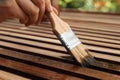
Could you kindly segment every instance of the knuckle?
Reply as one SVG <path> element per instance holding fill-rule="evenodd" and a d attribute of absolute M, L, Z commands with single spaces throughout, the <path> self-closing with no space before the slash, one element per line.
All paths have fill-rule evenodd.
<path fill-rule="evenodd" d="M 38 15 L 39 13 L 39 8 L 37 8 L 33 10 L 33 15 Z"/>
<path fill-rule="evenodd" d="M 29 11 L 29 16 L 33 17 L 34 16 L 38 15 L 39 13 L 39 8 L 37 7 L 33 8 L 35 9 L 31 9 L 30 13 Z"/>
<path fill-rule="evenodd" d="M 35 23 L 39 15 L 39 8 L 35 8 L 37 9 L 32 10 L 31 15 L 30 13 L 31 23 Z"/>

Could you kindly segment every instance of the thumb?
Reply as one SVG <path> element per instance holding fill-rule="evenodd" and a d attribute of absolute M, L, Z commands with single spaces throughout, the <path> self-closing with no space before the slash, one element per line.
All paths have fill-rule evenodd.
<path fill-rule="evenodd" d="M 49 0 L 45 0 L 45 5 L 47 13 L 48 12 L 52 12 L 53 10 L 53 6 L 52 8 L 51 1 Z"/>

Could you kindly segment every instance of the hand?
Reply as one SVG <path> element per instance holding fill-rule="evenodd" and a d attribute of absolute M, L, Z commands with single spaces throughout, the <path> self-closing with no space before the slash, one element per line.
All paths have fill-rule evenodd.
<path fill-rule="evenodd" d="M 28 17 L 27 16 L 18 5 L 15 0 L 0 0 L 0 20 L 1 22 L 9 18 L 18 18 L 25 23 L 27 23 Z"/>
<path fill-rule="evenodd" d="M 49 1 L 45 0 L 0 0 L 0 21 L 7 20 L 5 19 L 12 18 L 16 18 L 20 19 L 20 22 L 24 24 L 29 25 L 34 24 L 41 21 L 43 17 L 44 13 L 45 15 L 45 10 L 49 12 L 53 10 Z"/>
<path fill-rule="evenodd" d="M 60 0 L 51 0 L 51 3 L 53 7 L 55 7 L 59 12 L 59 3 L 58 5 L 59 1 Z"/>
<path fill-rule="evenodd" d="M 59 15 L 59 14 L 58 10 L 59 12 L 58 1 L 60 0 L 50 0 L 46 1 L 50 3 L 46 3 L 48 4 L 52 4 L 53 11 L 58 15 Z M 45 14 L 42 20 L 44 23 L 44 21 L 48 21 L 49 20 Z M 49 2 L 51 1 L 51 3 Z"/>

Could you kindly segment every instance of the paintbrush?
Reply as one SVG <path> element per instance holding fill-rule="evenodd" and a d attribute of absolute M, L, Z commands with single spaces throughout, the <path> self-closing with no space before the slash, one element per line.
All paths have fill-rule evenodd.
<path fill-rule="evenodd" d="M 94 64 L 95 60 L 93 56 L 89 53 L 88 49 L 86 48 L 85 47 L 77 37 L 68 24 L 61 19 L 52 11 L 53 12 L 47 13 L 46 13 L 48 18 L 49 18 L 52 25 L 52 28 L 53 32 L 58 38 L 66 49 L 75 59 L 75 60 L 83 66 L 88 66 L 92 64 Z"/>

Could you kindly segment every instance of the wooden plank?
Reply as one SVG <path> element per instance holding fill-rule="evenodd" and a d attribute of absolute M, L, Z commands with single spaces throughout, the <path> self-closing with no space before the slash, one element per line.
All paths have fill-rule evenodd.
<path fill-rule="evenodd" d="M 19 76 L 15 74 L 10 73 L 2 70 L 0 70 L 0 80 L 32 80 L 30 79 L 29 79 Z"/>
<path fill-rule="evenodd" d="M 18 50 L 21 50 L 30 52 L 42 55 L 48 56 L 55 55 L 53 56 L 58 58 L 62 59 L 60 58 L 64 59 L 64 57 L 68 57 L 71 55 L 67 54 L 63 54 L 63 52 L 56 52 L 58 53 L 48 50 L 44 49 L 46 50 L 40 48 L 36 48 L 28 46 L 17 44 L 12 43 L 3 41 L 0 41 L 1 44 L 0 45 L 3 46 L 11 48 Z M 112 61 L 113 59 L 115 60 L 114 61 L 119 62 L 120 62 L 120 58 L 118 57 L 117 57 L 113 58 L 112 57 Z M 94 56 L 98 55 L 98 54 L 93 55 L 93 51 L 91 54 Z M 73 61 L 72 59 L 68 59 L 68 60 Z M 111 59 L 110 57 L 109 60 L 111 60 Z M 106 58 L 108 59 L 108 57 Z M 97 56 L 97 57 L 98 57 L 99 56 Z"/>
<path fill-rule="evenodd" d="M 103 23 L 105 24 L 100 23 L 96 23 L 92 22 L 94 23 L 90 22 L 78 21 L 70 20 L 72 21 L 65 19 L 65 21 L 71 25 L 73 27 L 79 27 L 84 28 L 88 29 L 86 28 L 90 29 L 99 30 L 105 31 L 105 30 L 109 32 L 113 31 L 116 32 L 120 32 L 119 29 L 120 31 L 119 25 L 107 24 Z M 78 24 L 78 22 L 79 22 L 79 23 Z M 86 23 L 87 23 L 87 24 L 86 25 Z M 115 27 L 115 28 L 114 29 L 114 27 Z"/>
<path fill-rule="evenodd" d="M 61 69 L 67 71 L 69 71 L 69 73 L 74 73 L 71 75 L 78 74 L 80 75 L 78 76 L 82 75 L 87 77 L 85 78 L 90 77 L 91 77 L 99 79 L 106 79 L 111 78 L 109 79 L 115 78 L 117 79 L 118 78 L 119 80 L 120 76 L 119 78 L 117 75 L 110 74 L 110 73 L 103 72 L 99 70 L 90 69 L 86 68 L 82 68 L 79 66 L 63 62 L 58 61 L 56 60 L 52 60 L 47 58 L 39 57 L 41 56 L 36 56 L 28 54 L 17 52 L 14 51 L 1 49 L 0 54 L 11 56 L 16 58 L 25 60 L 37 63 L 48 66 L 54 68 L 56 68 L 60 70 Z M 118 68 L 120 68 L 120 67 L 119 65 L 117 69 L 117 66 L 116 68 L 112 68 L 112 67 L 110 68 L 114 70 L 112 71 L 116 70 L 115 71 L 117 70 L 118 72 Z M 101 67 L 100 64 L 99 65 L 99 67 Z M 109 71 L 108 67 L 107 68 Z M 93 73 L 88 73 L 91 72 Z M 102 77 L 105 76 L 107 77 Z M 97 62 L 99 63 L 101 62 Z M 112 75 L 111 77 L 110 75 L 111 75 Z"/>
<path fill-rule="evenodd" d="M 80 37 L 78 38 L 83 38 L 83 39 L 85 38 L 81 36 L 88 36 L 93 37 L 95 38 L 95 41 L 96 39 L 95 36 L 96 37 L 101 38 L 99 39 L 97 39 L 97 40 L 99 40 L 99 42 L 102 38 L 102 41 L 105 41 L 106 42 L 110 40 L 108 39 L 117 40 L 115 41 L 119 40 L 120 40 L 120 39 L 117 35 L 116 37 L 111 35 L 110 36 L 108 35 L 102 34 L 104 35 L 97 34 L 95 33 L 91 34 L 91 32 L 87 33 L 85 31 L 81 32 L 78 33 L 77 31 L 76 34 Z M 46 31 L 46 32 L 50 31 L 48 32 L 51 32 L 51 30 L 47 30 L 49 31 Z M 41 30 L 42 32 L 43 30 L 42 31 L 40 27 L 40 30 L 38 27 L 39 31 Z M 96 34 L 96 36 L 95 35 L 92 34 Z M 114 42 L 114 41 L 110 41 L 113 42 Z M 112 32 L 111 34 L 113 34 Z M 93 32 L 94 32 L 94 31 L 93 30 Z M 84 33 L 83 34 L 83 32 L 84 32 Z M 118 34 L 118 33 L 117 32 L 117 34 Z M 112 37 L 113 37 L 113 38 L 112 39 Z M 91 38 L 90 37 L 90 39 L 91 39 Z M 104 38 L 105 39 L 103 39 L 103 38 Z M 106 39 L 108 40 L 105 40 Z M 45 32 L 45 31 L 44 31 L 44 32 Z"/>
<path fill-rule="evenodd" d="M 53 47 L 55 47 L 54 49 L 59 51 L 64 51 L 65 52 L 66 50 L 65 50 L 66 49 L 60 46 L 59 47 L 55 47 L 56 45 L 53 46 L 53 44 L 49 44 L 49 43 L 43 43 L 43 42 L 40 43 L 40 42 L 33 42 L 33 41 L 30 41 L 28 42 L 28 39 L 27 42 L 26 42 L 26 40 L 20 39 L 18 40 L 19 42 L 21 41 L 27 43 L 28 42 L 28 44 L 32 44 L 33 46 L 38 46 L 38 47 L 41 47 L 42 44 L 43 46 L 48 47 L 49 49 L 52 49 Z M 120 46 L 119 45 L 115 45 L 116 44 L 102 43 L 102 42 L 96 42 L 96 41 L 84 40 L 84 39 L 81 39 L 82 42 L 86 44 L 89 44 L 89 45 L 96 45 L 96 46 L 101 46 L 101 47 L 108 47 L 108 48 L 112 48 L 112 49 L 120 49 Z M 10 40 L 10 41 L 16 41 L 15 39 L 17 39 L 17 38 L 13 38 L 8 36 L 3 36 L 1 35 L 0 37 L 1 37 L 1 39 L 8 40 L 9 41 Z M 13 39 L 11 40 L 11 39 Z M 19 40 L 21 40 L 19 41 Z M 112 46 L 111 46 L 112 45 Z"/>
<path fill-rule="evenodd" d="M 27 64 L 26 64 L 19 62 L 13 60 L 7 59 L 0 57 L 0 65 L 11 68 L 17 70 L 30 74 L 40 77 L 50 80 L 57 80 L 66 79 L 67 80 L 68 79 L 69 80 L 70 78 L 74 80 L 82 80 L 80 78 L 74 77 L 64 74 L 60 74 L 60 73 L 49 70 L 42 68 L 34 66 Z"/>
<path fill-rule="evenodd" d="M 82 14 L 76 14 L 73 19 L 68 17 L 74 13 L 67 13 L 64 14 L 63 12 L 63 19 L 66 19 L 67 22 L 69 22 L 72 28 L 84 44 L 90 49 L 90 53 L 96 57 L 97 61 L 97 63 L 93 65 L 92 64 L 90 68 L 83 68 L 75 63 L 74 61 L 69 54 L 67 54 L 65 49 L 64 48 L 54 35 L 53 35 L 51 27 L 49 24 L 42 24 L 38 26 L 29 26 L 31 27 L 25 29 L 23 25 L 18 24 L 18 21 L 10 21 L 0 24 L 0 64 L 3 66 L 7 67 L 34 75 L 40 77 L 42 77 L 46 79 L 50 79 L 52 75 L 52 79 L 55 80 L 57 79 L 62 80 L 59 78 L 70 80 L 75 80 L 84 79 L 91 80 L 100 79 L 104 80 L 108 79 L 113 80 L 119 80 L 120 78 L 119 73 L 120 75 L 120 64 L 119 66 L 120 60 L 120 31 L 119 23 L 120 19 L 118 17 L 114 16 L 108 16 L 100 15 L 100 16 L 85 14 L 82 17 Z M 28 66 L 27 70 L 23 70 L 21 69 Z M 58 77 L 54 77 L 56 73 L 57 73 Z M 82 18 L 80 19 L 77 17 L 75 16 L 78 16 Z M 103 17 L 105 18 L 107 19 L 103 19 Z M 51 72 L 52 74 L 48 73 Z M 66 17 L 64 17 L 65 14 Z M 35 68 L 35 70 L 32 69 Z M 113 22 L 111 21 L 114 20 Z M 41 70 L 42 72 L 39 71 Z M 47 75 L 46 77 L 44 76 Z"/>
<path fill-rule="evenodd" d="M 79 20 L 83 21 L 96 22 L 103 23 L 107 23 L 116 24 L 120 24 L 120 23 L 119 23 L 120 19 L 118 16 L 111 17 L 113 16 L 101 15 L 98 16 L 96 15 L 84 14 L 80 13 L 82 14 L 78 13 L 70 13 L 64 12 L 62 13 L 61 14 L 61 18 L 62 18 L 66 19 L 64 18 L 68 19 L 72 19 L 73 21 L 73 19 L 77 20 L 81 21 Z M 71 16 L 76 15 L 73 17 Z M 69 17 L 70 16 L 72 17 Z"/>
<path fill-rule="evenodd" d="M 0 32 L 1 36 L 2 34 L 7 35 L 18 37 L 31 39 L 39 41 L 46 42 L 55 44 L 59 44 L 61 43 L 57 40 L 48 38 L 40 37 L 38 37 L 30 35 L 21 34 L 19 33 L 15 33 L 2 31 Z M 48 42 L 48 41 L 49 41 L 50 42 Z"/>
<path fill-rule="evenodd" d="M 65 63 L 65 64 L 69 64 L 68 62 L 66 63 L 66 62 L 63 62 L 61 63 L 59 61 L 57 61 L 56 60 L 54 61 L 54 59 L 52 58 L 52 60 L 49 60 L 49 58 L 47 58 L 48 60 L 45 59 L 45 60 L 42 60 L 42 59 L 44 59 L 44 57 L 43 58 L 41 58 L 41 56 L 35 56 L 34 53 L 33 54 L 27 54 L 27 53 L 23 52 L 20 53 L 21 52 L 13 51 L 13 50 L 7 50 L 7 49 L 4 49 L 2 48 L 0 49 L 0 54 L 17 58 L 19 59 L 23 59 L 23 60 L 31 61 L 34 62 L 34 58 L 36 60 L 36 59 L 39 60 L 39 59 L 45 62 L 45 61 L 54 62 L 54 64 L 52 63 L 52 64 L 51 63 L 48 63 L 46 62 L 47 63 L 47 66 L 56 67 L 58 66 L 60 68 L 60 66 L 58 65 L 56 66 L 55 64 L 59 63 L 61 65 L 62 64 Z M 97 67 L 105 68 L 110 70 L 117 71 L 117 72 L 120 72 L 119 69 L 120 69 L 120 65 L 119 64 L 113 64 L 111 62 L 103 62 L 103 61 L 99 61 L 97 60 L 97 64 L 95 64 L 91 66 L 96 66 Z M 101 55 L 102 58 L 104 56 L 108 57 L 108 58 L 110 57 L 114 59 L 114 56 L 109 56 L 109 55 L 101 55 L 101 54 L 97 56 L 100 56 Z M 35 61 L 35 63 L 38 63 L 38 62 L 41 63 L 41 61 Z M 54 55 L 50 55 L 51 57 L 54 57 Z M 65 59 L 67 61 L 69 60 L 67 58 Z M 43 64 L 43 65 L 46 65 L 46 64 Z M 52 65 L 55 65 L 55 66 L 52 66 Z M 33 57 L 33 59 L 31 59 Z M 60 60 L 62 60 L 62 58 Z M 104 65 L 106 65 L 105 67 Z M 109 66 L 110 64 L 111 66 Z M 116 57 L 117 60 L 117 57 Z M 51 65 L 48 64 L 51 64 Z M 28 58 L 28 57 L 30 57 Z M 74 64 L 74 62 L 73 63 Z M 73 65 L 71 64 L 71 65 Z M 57 57 L 56 57 L 57 58 Z M 104 57 L 105 58 L 105 57 Z M 99 66 L 98 66 L 99 65 Z M 80 67 L 80 66 L 79 67 Z"/>
<path fill-rule="evenodd" d="M 81 21 L 69 20 L 65 19 L 66 22 L 69 23 L 71 27 L 73 27 L 78 28 L 78 27 L 90 29 L 101 30 L 111 32 L 112 31 L 116 32 L 120 32 L 119 30 L 120 30 L 119 24 L 117 25 L 118 24 L 114 24 L 100 23 L 91 22 Z M 9 20 L 9 22 L 3 22 L 6 23 L 12 24 L 15 23 L 20 23 L 16 20 Z M 23 24 L 22 26 L 24 26 Z M 47 23 L 48 25 L 48 22 Z M 45 24 L 46 24 L 46 23 L 45 22 Z M 40 25 L 41 25 L 41 24 L 40 23 Z M 39 25 L 38 24 L 38 26 L 39 26 Z"/>
<path fill-rule="evenodd" d="M 95 38 L 95 40 L 101 40 L 106 42 L 109 41 L 109 39 L 106 40 L 106 39 L 100 38 L 101 39 L 95 38 L 95 36 L 93 36 Z M 81 35 L 81 33 L 80 33 L 80 36 L 78 34 L 79 38 L 82 38 L 82 36 L 86 36 L 86 35 Z M 116 39 L 115 40 L 113 39 L 113 41 L 110 40 L 110 42 L 116 42 L 117 41 Z M 19 30 L 17 30 L 18 32 L 24 32 L 27 33 L 27 31 L 19 31 Z M 48 34 L 48 35 L 46 35 L 44 34 L 45 36 L 48 37 L 48 35 L 51 36 L 51 35 Z M 11 31 L 11 29 L 6 29 Z M 43 34 L 39 34 L 40 35 L 43 36 Z M 53 39 L 55 36 L 52 36 Z M 16 30 L 12 30 L 12 31 L 16 31 Z M 28 32 L 28 33 L 31 33 L 32 34 L 31 32 Z M 38 33 L 35 33 L 38 34 Z M 5 29 L 3 28 L 5 30 Z M 88 34 L 87 34 L 88 35 Z M 102 36 L 102 35 L 101 35 Z M 104 37 L 105 38 L 105 37 Z M 114 38 L 114 37 L 113 38 Z M 90 38 L 89 38 L 90 39 Z M 118 43 L 119 43 L 119 42 Z"/>
<path fill-rule="evenodd" d="M 64 47 L 60 46 L 55 47 L 57 46 L 55 45 L 46 43 L 38 42 L 27 40 L 15 38 L 11 37 L 3 36 L 0 35 L 0 39 L 8 41 L 16 42 L 30 45 L 39 47 L 43 47 L 47 49 L 50 49 L 56 51 L 60 51 L 64 53 L 66 53 L 66 51 Z"/>
<path fill-rule="evenodd" d="M 119 40 L 119 37 L 109 36 L 107 34 L 106 36 L 104 35 L 105 37 L 102 38 L 108 37 L 108 39 Z M 100 42 L 95 42 L 98 43 L 99 45 L 104 45 L 105 47 L 110 47 L 111 44 L 107 44 L 107 43 L 105 43 L 103 44 L 101 43 L 101 44 L 99 44 Z M 88 44 L 88 43 L 91 43 L 93 41 L 89 42 L 90 40 L 86 40 L 84 38 L 81 38 L 82 41 Z M 41 28 L 39 30 L 38 29 L 35 29 L 35 30 L 38 30 L 40 33 L 42 31 L 46 32 L 46 33 L 53 34 L 51 32 L 45 31 L 44 30 L 41 30 Z M 112 44 L 112 46 L 111 46 L 113 48 L 113 46 L 116 46 L 116 48 L 118 48 L 119 49 L 119 45 Z M 88 33 L 83 33 L 83 34 L 87 34 L 88 36 L 90 36 L 90 33 L 89 34 Z M 13 28 L 15 28 L 15 26 L 14 27 L 10 26 L 10 29 L 11 27 Z M 29 31 L 29 29 L 31 29 L 30 27 L 29 29 L 25 29 Z M 100 35 L 101 36 L 101 39 L 103 35 Z M 82 33 L 78 34 L 81 35 Z M 94 44 L 95 41 L 92 44 Z M 17 27 L 17 29 L 19 28 Z M 17 26 L 17 25 L 16 25 Z M 32 30 L 33 30 L 33 29 Z M 91 34 L 92 35 L 92 34 Z M 97 35 L 98 36 L 98 35 Z M 110 38 L 111 37 L 111 38 Z M 106 44 L 106 45 L 105 44 Z"/>
<path fill-rule="evenodd" d="M 105 33 L 99 34 L 99 31 L 101 33 L 101 31 L 100 30 L 95 32 L 93 31 L 95 30 L 83 29 L 79 29 L 81 28 L 80 26 L 77 30 L 77 28 L 73 29 L 77 35 L 83 35 L 96 37 L 110 39 L 116 40 L 120 40 L 120 38 L 117 36 L 120 36 L 120 35 L 117 34 L 119 33 L 114 34 L 114 32 L 112 32 L 105 34 Z M 8 26 L 10 25 L 8 24 L 0 25 L 6 28 L 19 29 L 20 29 L 27 31 L 25 32 L 29 31 L 34 32 L 33 34 L 37 33 L 38 32 L 42 33 L 41 34 L 45 33 L 52 34 L 53 35 L 52 31 L 50 27 L 51 26 L 45 25 L 40 25 L 40 27 L 32 26 L 31 25 L 28 29 L 27 27 L 24 29 L 23 29 L 24 27 L 23 25 L 21 29 L 21 26 L 19 27 L 15 27 L 20 25 L 16 23 L 12 23 L 14 24 L 10 24 L 12 26 Z M 48 30 L 43 30 L 46 28 L 44 27 L 48 27 L 46 29 Z M 37 34 L 35 35 L 40 35 L 38 34 Z"/>
<path fill-rule="evenodd" d="M 120 29 L 115 28 L 116 30 L 112 29 L 109 30 L 109 27 L 106 29 L 101 28 L 102 26 L 104 26 L 105 28 L 107 27 L 105 25 L 99 26 L 98 28 L 94 29 L 95 27 L 93 25 L 91 25 L 92 27 L 88 27 L 86 28 L 86 26 L 81 26 L 81 24 L 78 23 L 74 24 L 75 22 L 72 22 L 70 21 L 69 23 L 70 23 L 70 24 L 73 30 L 77 32 L 80 32 L 81 31 L 81 32 L 91 32 L 91 33 L 98 33 L 98 34 L 101 34 L 101 35 L 104 34 L 105 35 L 106 34 L 106 35 L 111 35 L 112 36 L 113 35 L 113 36 L 120 36 L 118 33 L 120 33 Z M 51 32 L 52 31 L 51 26 L 49 26 L 48 24 L 41 24 L 41 25 L 39 25 L 40 27 L 37 26 L 29 26 L 33 28 L 32 32 L 34 29 L 39 29 L 41 31 L 41 28 L 42 30 L 49 30 Z M 10 22 L 5 22 L 5 23 L 3 23 L 5 25 L 21 26 L 24 27 L 24 25 L 19 25 L 18 23 L 10 23 Z M 90 25 L 87 25 L 87 26 L 90 26 Z M 112 26 L 112 28 L 115 26 Z M 76 24 L 78 24 L 77 26 Z M 112 30 L 111 32 L 110 30 Z M 20 27 L 17 27 L 20 28 Z M 35 30 L 38 31 L 38 30 Z M 46 32 L 46 31 L 43 31 Z M 80 25 L 78 26 L 78 25 Z M 120 26 L 118 25 L 118 26 Z M 81 30 L 79 31 L 79 30 Z M 113 33 L 111 34 L 111 33 Z M 12 27 L 12 26 L 11 26 Z M 107 29 L 108 29 L 108 30 Z"/>
<path fill-rule="evenodd" d="M 109 15 L 118 16 L 120 15 L 120 13 L 112 12 L 95 12 L 87 11 L 83 11 L 76 9 L 66 8 L 68 9 L 60 9 L 61 12 L 74 13 L 80 13 L 84 14 L 82 13 L 86 14 L 90 14 L 94 15 L 95 14 L 99 15 L 103 15 L 106 16 L 104 15 L 111 16 Z"/>
<path fill-rule="evenodd" d="M 80 38 L 82 42 L 82 41 L 88 44 L 94 44 L 94 45 L 97 45 L 97 42 L 99 46 L 105 46 L 105 47 L 109 47 L 109 48 L 117 48 L 117 49 L 120 49 L 120 46 L 119 45 L 115 45 L 115 44 L 109 44 L 109 43 L 105 43 L 103 44 L 102 42 L 99 42 L 98 41 L 96 42 L 96 41 L 93 41 L 93 40 L 87 40 L 83 38 Z M 107 39 L 120 40 L 120 38 L 119 37 L 111 36 Z M 7 28 L 11 28 L 12 27 L 12 28 L 19 29 L 19 28 L 15 26 L 13 27 L 13 26 L 7 27 Z M 50 31 L 46 31 L 46 34 L 48 32 L 48 33 L 53 35 L 51 38 L 54 38 L 54 35 L 52 33 L 49 33 Z M 103 35 L 100 35 L 101 38 L 105 38 L 108 37 L 109 35 L 106 35 L 106 36 L 104 35 L 105 37 L 103 37 Z M 92 34 L 90 35 L 90 33 L 87 33 L 88 36 L 94 35 Z M 44 30 L 39 29 L 39 32 L 44 31 Z M 85 34 L 86 35 L 86 33 L 81 33 L 79 35 L 83 34 L 84 35 Z M 99 36 L 99 35 L 95 34 L 95 38 L 96 36 Z M 48 34 L 47 35 L 45 35 L 47 38 Z M 30 28 L 26 30 L 32 29 Z M 39 33 L 36 33 L 36 34 L 39 34 Z M 38 30 L 38 29 L 35 29 Z M 32 30 L 33 30 L 33 29 Z M 40 30 L 41 30 L 41 31 Z M 27 32 L 27 31 L 26 31 Z M 35 32 L 34 33 L 35 33 Z M 31 34 L 32 34 L 32 33 Z M 112 45 L 112 46 L 111 46 Z"/>
<path fill-rule="evenodd" d="M 0 30 L 2 30 L 14 32 L 27 34 L 34 35 L 32 36 L 44 37 L 56 39 L 56 38 L 55 34 L 54 36 L 50 34 L 47 34 L 47 35 L 44 33 L 38 33 L 34 32 L 26 31 L 15 29 L 8 28 L 2 27 L 0 27 Z"/>
<path fill-rule="evenodd" d="M 28 46 L 17 44 L 10 43 L 8 42 L 0 41 L 0 45 L 2 46 L 9 47 L 14 49 L 19 50 L 30 52 L 42 55 L 48 55 L 46 56 L 54 55 L 54 57 L 60 58 L 64 59 L 64 57 L 68 57 L 71 55 L 67 54 L 63 54 L 62 52 L 54 52 L 49 50 L 38 48 L 36 48 Z M 72 61 L 74 60 L 70 59 L 68 60 Z M 59 54 L 60 53 L 62 54 Z"/>
<path fill-rule="evenodd" d="M 92 45 L 87 45 L 87 48 L 91 50 L 95 50 L 95 51 L 102 51 L 102 52 L 105 52 L 110 54 L 113 54 L 113 55 L 120 55 L 119 50 L 115 50 L 115 49 L 103 48 L 104 47 L 92 46 Z M 4 31 L 1 31 L 2 34 L 7 34 L 10 35 L 10 34 L 12 35 L 19 36 L 20 37 L 21 34 L 18 34 L 17 33 L 15 34 L 13 33 L 11 34 L 11 32 L 4 32 Z M 45 40 L 42 41 L 46 41 L 49 42 L 49 40 L 48 40 L 49 38 L 46 38 L 46 39 L 44 38 Z M 57 44 L 60 44 L 60 42 L 58 40 L 56 40 Z M 54 39 L 52 39 L 50 40 L 52 43 L 55 43 L 53 42 L 54 41 Z M 28 37 L 28 35 L 26 35 L 26 37 Z M 31 36 L 32 39 L 34 36 L 33 37 Z M 25 35 L 24 35 L 25 36 Z M 38 37 L 39 38 L 39 37 Z M 36 39 L 37 40 L 37 39 Z"/>

